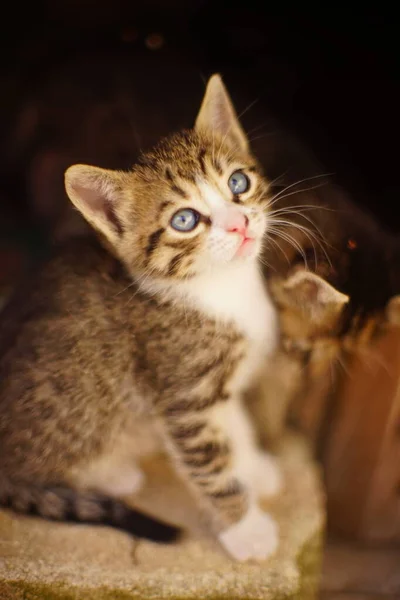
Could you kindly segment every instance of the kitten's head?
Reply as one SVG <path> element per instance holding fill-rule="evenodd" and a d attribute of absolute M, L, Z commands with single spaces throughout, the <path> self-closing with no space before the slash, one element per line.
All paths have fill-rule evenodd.
<path fill-rule="evenodd" d="M 74 205 L 107 242 L 132 273 L 147 275 L 163 279 L 168 278 L 183 279 L 201 274 L 210 267 L 254 260 L 260 252 L 267 223 L 267 185 L 261 175 L 256 161 L 249 151 L 248 143 L 220 77 L 216 74 L 210 79 L 194 128 L 165 139 L 153 150 L 143 155 L 130 172 L 119 172 L 83 165 L 74 165 L 67 170 L 65 177 L 67 193 Z"/>
<path fill-rule="evenodd" d="M 349 297 L 336 289 L 318 275 L 303 269 L 296 269 L 286 278 L 272 277 L 270 283 L 271 293 L 278 308 L 283 346 L 289 352 L 298 352 L 307 354 L 318 345 L 337 349 L 339 345 L 338 338 L 345 309 L 349 301 Z"/>

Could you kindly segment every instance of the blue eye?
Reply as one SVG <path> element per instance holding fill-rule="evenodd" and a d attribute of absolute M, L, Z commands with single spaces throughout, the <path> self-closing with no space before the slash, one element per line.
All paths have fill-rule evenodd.
<path fill-rule="evenodd" d="M 178 231 L 185 232 L 189 232 L 194 230 L 197 226 L 199 222 L 200 218 L 200 214 L 196 211 L 192 209 L 181 209 L 174 214 L 171 219 L 170 223 L 173 228 Z"/>
<path fill-rule="evenodd" d="M 248 190 L 250 186 L 250 182 L 247 176 L 241 171 L 236 171 L 229 177 L 228 184 L 230 189 L 234 195 L 236 195 L 244 193 Z"/>

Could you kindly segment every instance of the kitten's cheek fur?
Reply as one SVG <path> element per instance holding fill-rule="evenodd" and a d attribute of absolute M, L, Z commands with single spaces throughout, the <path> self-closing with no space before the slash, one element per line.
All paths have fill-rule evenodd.
<path fill-rule="evenodd" d="M 231 557 L 239 562 L 243 562 L 251 560 L 262 561 L 271 556 L 277 550 L 279 538 L 277 524 L 271 517 L 256 506 L 252 506 L 241 520 L 228 528 L 219 535 L 219 541 Z"/>

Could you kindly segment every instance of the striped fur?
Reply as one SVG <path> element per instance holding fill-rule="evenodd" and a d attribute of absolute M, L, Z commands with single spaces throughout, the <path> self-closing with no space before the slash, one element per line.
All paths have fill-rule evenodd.
<path fill-rule="evenodd" d="M 277 343 L 276 313 L 263 281 L 258 262 L 268 218 L 268 188 L 250 151 L 221 80 L 215 76 L 210 82 L 194 129 L 174 135 L 145 155 L 127 174 L 77 164 L 66 172 L 66 190 L 75 205 L 98 233 L 105 248 L 83 239 L 61 249 L 30 284 L 29 296 L 21 294 L 3 318 L 10 324 L 7 344 L 0 358 L 0 488 L 14 489 L 14 507 L 27 489 L 35 489 L 35 495 L 54 499 L 47 516 L 62 518 L 74 503 L 64 503 L 65 489 L 74 490 L 75 496 L 97 498 L 97 507 L 88 515 L 97 518 L 104 503 L 100 492 L 108 491 L 110 498 L 132 488 L 132 479 L 139 480 L 134 462 L 144 452 L 140 438 L 169 453 L 177 469 L 209 516 L 210 527 L 233 559 L 266 559 L 275 549 L 278 541 L 275 523 L 257 508 L 258 497 L 279 487 L 279 471 L 272 458 L 263 454 L 256 444 L 255 433 L 242 403 L 243 393 L 257 377 Z M 186 234 L 172 229 L 171 216 L 181 208 L 194 208 L 201 215 L 196 229 Z M 223 225 L 227 214 L 243 220 L 254 242 L 246 255 L 239 254 L 243 238 Z M 230 175 L 240 168 L 250 181 L 250 190 L 233 198 L 228 183 Z"/>

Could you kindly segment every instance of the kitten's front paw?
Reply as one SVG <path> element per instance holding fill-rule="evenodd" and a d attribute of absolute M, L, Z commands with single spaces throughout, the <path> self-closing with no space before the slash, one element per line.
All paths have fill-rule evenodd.
<path fill-rule="evenodd" d="M 219 535 L 219 541 L 230 555 L 236 560 L 242 562 L 250 560 L 254 560 L 261 561 L 266 559 L 276 551 L 278 544 L 278 528 L 276 522 L 267 514 L 262 511 L 257 507 L 252 507 L 241 520 L 230 527 Z"/>
<path fill-rule="evenodd" d="M 281 469 L 275 458 L 267 452 L 260 452 L 257 458 L 255 473 L 255 485 L 258 498 L 266 498 L 277 494 L 281 490 L 283 483 L 283 478 Z"/>

